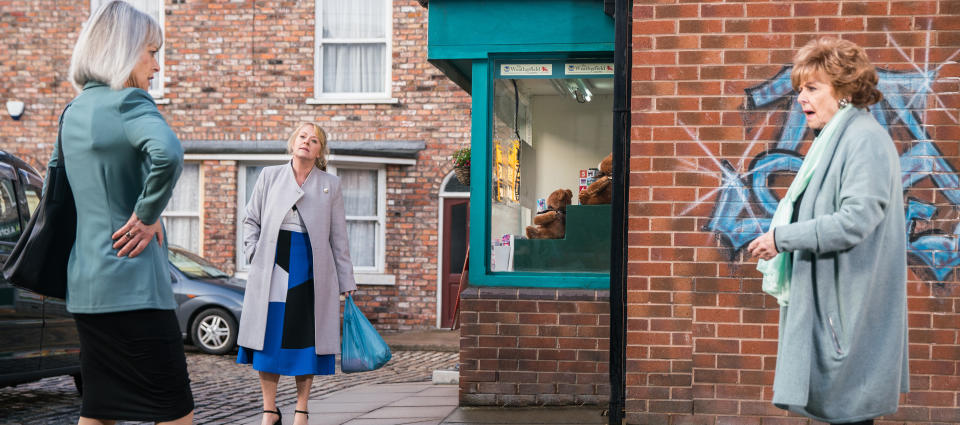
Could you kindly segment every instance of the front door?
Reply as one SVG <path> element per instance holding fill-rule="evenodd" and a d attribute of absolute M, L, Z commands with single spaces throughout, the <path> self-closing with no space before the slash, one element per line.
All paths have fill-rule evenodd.
<path fill-rule="evenodd" d="M 467 251 L 469 230 L 469 199 L 444 198 L 443 202 L 442 281 L 441 298 L 442 302 L 441 315 L 441 327 L 451 327 L 454 319 L 454 308 L 459 291 L 459 286 Z"/>

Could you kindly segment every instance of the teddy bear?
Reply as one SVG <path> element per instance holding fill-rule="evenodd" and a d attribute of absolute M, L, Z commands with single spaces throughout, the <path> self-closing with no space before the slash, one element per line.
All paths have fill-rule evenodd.
<path fill-rule="evenodd" d="M 586 188 L 580 191 L 578 197 L 580 205 L 588 205 L 607 204 L 611 203 L 612 197 L 612 152 L 601 161 L 598 166 L 600 173 L 595 181 Z"/>
<path fill-rule="evenodd" d="M 564 237 L 565 233 L 565 227 L 566 207 L 572 203 L 572 191 L 568 189 L 557 189 L 551 193 L 547 199 L 546 203 L 548 207 L 545 211 L 540 212 L 533 218 L 534 226 L 526 226 L 526 236 L 530 239 L 560 239 Z"/>

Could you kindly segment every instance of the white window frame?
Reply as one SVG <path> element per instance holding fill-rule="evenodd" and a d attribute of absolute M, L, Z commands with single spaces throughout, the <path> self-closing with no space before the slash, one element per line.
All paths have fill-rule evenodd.
<path fill-rule="evenodd" d="M 385 13 L 385 38 L 333 38 L 327 39 L 322 37 L 322 4 L 323 0 L 315 0 L 314 53 L 314 97 L 307 100 L 306 104 L 357 104 L 380 103 L 399 103 L 398 99 L 392 97 L 392 67 L 393 15 L 393 0 L 386 0 L 388 13 Z M 323 93 L 323 47 L 324 43 L 333 44 L 385 44 L 384 73 L 384 88 L 383 92 L 357 93 Z"/>
<path fill-rule="evenodd" d="M 375 255 L 375 265 L 371 267 L 369 266 L 354 266 L 355 273 L 383 273 L 385 269 L 385 251 L 386 205 L 386 174 L 385 167 L 371 164 L 367 165 L 359 165 L 352 164 L 348 165 L 332 165 L 328 166 L 328 171 L 335 175 L 339 175 L 339 169 L 364 170 L 377 170 L 377 215 L 373 216 L 346 216 L 347 222 L 355 221 L 376 222 L 376 239 L 377 247 Z"/>
<path fill-rule="evenodd" d="M 164 64 L 165 60 L 165 48 L 161 48 L 158 53 L 157 60 L 160 69 L 153 81 L 156 86 L 148 91 L 157 104 L 169 104 L 169 99 L 163 99 L 165 83 L 165 68 Z M 166 34 L 165 25 L 165 4 L 164 0 L 152 0 L 158 4 L 159 16 L 154 16 L 165 35 Z M 90 3 L 91 8 L 90 13 L 95 12 L 98 7 L 110 0 L 91 0 Z"/>
<path fill-rule="evenodd" d="M 347 161 L 334 161 L 332 154 L 327 171 L 336 176 L 338 169 L 360 169 L 377 170 L 378 213 L 375 217 L 377 224 L 377 242 L 376 265 L 372 267 L 354 266 L 354 276 L 357 284 L 364 285 L 395 285 L 395 275 L 385 273 L 386 211 L 387 202 L 386 177 L 386 166 L 376 158 L 365 158 L 355 157 L 356 162 L 344 157 Z M 249 268 L 245 258 L 243 240 L 243 221 L 245 217 L 246 201 L 246 173 L 248 167 L 267 166 L 289 163 L 289 155 L 251 155 L 244 158 L 237 158 L 237 182 L 236 265 L 236 276 L 246 279 Z M 401 163 L 409 165 L 408 162 L 392 161 L 386 158 L 378 158 L 390 163 Z M 346 216 L 347 220 L 362 218 L 369 218 L 373 220 L 374 216 L 364 217 Z"/>
<path fill-rule="evenodd" d="M 203 213 L 204 209 L 204 175 L 202 162 L 186 161 L 184 164 L 197 165 L 198 169 L 197 176 L 197 211 L 170 211 L 165 208 L 161 215 L 161 220 L 165 218 L 196 218 L 200 231 L 197 237 L 198 246 L 196 254 L 202 256 L 204 249 L 204 234 L 203 230 L 204 226 Z M 185 249 L 190 250 L 190 247 L 182 247 Z"/>

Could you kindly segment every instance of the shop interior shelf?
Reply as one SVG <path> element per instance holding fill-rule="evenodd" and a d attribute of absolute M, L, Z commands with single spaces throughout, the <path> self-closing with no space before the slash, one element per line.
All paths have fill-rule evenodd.
<path fill-rule="evenodd" d="M 609 272 L 610 258 L 611 205 L 571 205 L 567 207 L 566 228 L 564 239 L 515 239 L 514 256 L 514 271 Z"/>

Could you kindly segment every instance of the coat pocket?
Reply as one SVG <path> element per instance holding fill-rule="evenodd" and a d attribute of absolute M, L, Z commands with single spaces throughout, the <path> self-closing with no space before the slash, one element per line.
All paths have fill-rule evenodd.
<path fill-rule="evenodd" d="M 841 343 L 842 339 L 842 335 L 840 332 L 839 325 L 838 321 L 835 320 L 833 316 L 828 316 L 828 325 L 832 342 L 834 347 L 836 357 L 841 358 L 845 356 L 845 351 Z"/>

